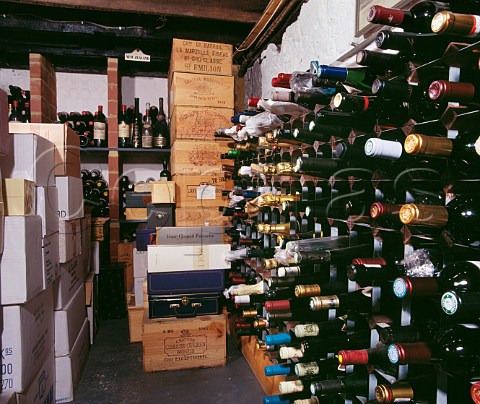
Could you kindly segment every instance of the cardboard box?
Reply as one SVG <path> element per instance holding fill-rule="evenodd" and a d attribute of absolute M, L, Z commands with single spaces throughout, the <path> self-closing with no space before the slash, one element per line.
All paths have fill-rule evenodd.
<path fill-rule="evenodd" d="M 80 219 L 76 219 L 72 220 L 60 220 L 59 225 L 59 255 L 60 263 L 65 263 L 78 256 L 81 254 L 81 228 Z"/>
<path fill-rule="evenodd" d="M 187 73 L 181 72 L 170 72 L 169 79 L 169 116 L 176 106 L 198 106 L 211 107 L 234 108 L 234 80 L 233 76 L 225 76 Z"/>
<path fill-rule="evenodd" d="M 148 257 L 147 251 L 140 251 L 135 248 L 133 250 L 133 259 L 134 277 L 147 277 Z"/>
<path fill-rule="evenodd" d="M 125 208 L 125 212 L 126 220 L 137 220 L 146 221 L 148 216 L 147 209 L 148 208 Z"/>
<path fill-rule="evenodd" d="M 10 122 L 9 127 L 10 133 L 32 133 L 44 137 L 54 144 L 54 176 L 72 176 L 80 178 L 80 149 L 79 138 L 75 131 L 66 125 L 62 124 L 49 124 L 27 123 Z"/>
<path fill-rule="evenodd" d="M 222 167 L 223 162 L 219 156 L 229 150 L 227 142 L 205 141 L 177 140 L 173 145 L 171 151 L 170 164 L 172 174 L 191 175 L 202 175 L 223 174 Z"/>
<path fill-rule="evenodd" d="M 224 315 L 203 316 L 185 319 L 148 319 L 148 313 L 143 319 L 143 355 L 144 373 L 159 371 L 222 366 L 226 365 L 226 320 Z"/>
<path fill-rule="evenodd" d="M 80 219 L 81 227 L 81 254 L 83 262 L 83 266 L 85 275 L 90 274 L 90 262 L 91 264 L 90 256 L 91 234 L 91 218 L 90 214 L 86 214 L 84 218 Z"/>
<path fill-rule="evenodd" d="M 77 256 L 68 262 L 60 264 L 60 276 L 54 283 L 54 306 L 55 310 L 63 310 L 75 292 L 84 281 L 84 270 L 82 264 L 82 256 Z"/>
<path fill-rule="evenodd" d="M 232 180 L 225 179 L 224 175 L 220 174 L 214 174 L 212 175 L 174 175 L 173 178 L 175 182 L 176 194 L 176 208 L 183 208 L 191 207 L 195 208 L 204 207 L 206 208 L 224 206 L 228 206 L 228 197 L 222 195 L 222 190 L 229 190 L 233 189 L 234 185 Z"/>
<path fill-rule="evenodd" d="M 53 349 L 42 366 L 35 376 L 29 387 L 25 391 L 16 394 L 16 404 L 51 404 L 55 402 L 55 361 Z"/>
<path fill-rule="evenodd" d="M 134 293 L 136 305 L 143 306 L 144 303 L 143 298 L 143 289 L 144 283 L 146 280 L 146 276 L 142 276 L 138 277 L 134 277 Z"/>
<path fill-rule="evenodd" d="M 13 151 L 9 156 L 2 161 L 2 169 L 4 177 L 24 179 L 32 181 L 38 186 L 55 186 L 54 172 L 55 162 L 54 145 L 48 140 L 40 136 L 32 134 L 14 134 L 12 143 Z"/>
<path fill-rule="evenodd" d="M 168 272 L 217 269 L 230 268 L 230 263 L 225 262 L 225 254 L 231 250 L 230 245 L 226 244 L 216 244 L 212 245 L 174 245 L 170 246 L 154 245 L 148 246 L 148 273 L 161 272 Z"/>
<path fill-rule="evenodd" d="M 196 226 L 232 226 L 229 217 L 222 215 L 217 208 L 177 208 L 175 211 L 175 226 L 183 226 L 187 227 Z"/>
<path fill-rule="evenodd" d="M 53 350 L 54 338 L 54 328 L 52 300 L 52 289 L 51 286 L 24 305 L 11 305 L 2 307 L 3 319 L 3 329 L 1 337 L 2 355 L 2 366 L 11 371 L 2 373 L 2 394 L 7 391 L 13 391 L 22 392 L 30 385 L 35 375 L 44 363 L 49 353 Z"/>
<path fill-rule="evenodd" d="M 57 176 L 55 180 L 58 191 L 58 215 L 60 220 L 71 220 L 84 217 L 83 192 L 83 187 L 81 178 L 79 178 L 68 176 Z"/>
<path fill-rule="evenodd" d="M 150 183 L 152 188 L 151 195 L 151 203 L 156 204 L 174 204 L 176 199 L 175 196 L 175 181 L 155 181 Z"/>
<path fill-rule="evenodd" d="M 0 156 L 7 156 L 11 151 L 11 137 L 9 134 L 8 96 L 6 92 L 0 89 Z"/>
<path fill-rule="evenodd" d="M 131 263 L 133 264 L 134 260 L 133 256 L 134 248 L 134 243 L 132 242 L 123 242 L 118 244 L 118 262 L 122 262 Z"/>
<path fill-rule="evenodd" d="M 232 45 L 228 44 L 189 40 L 173 38 L 171 58 L 170 61 L 170 71 L 178 71 L 196 73 L 220 75 L 224 75 L 228 76 L 232 75 Z"/>
<path fill-rule="evenodd" d="M 98 329 L 98 276 L 93 273 L 95 272 L 90 272 L 85 281 L 85 296 L 87 313 L 87 317 L 89 325 L 90 342 L 91 346 L 94 343 L 94 339 Z"/>
<path fill-rule="evenodd" d="M 65 403 L 73 401 L 75 391 L 81 378 L 88 354 L 89 349 L 88 326 L 88 322 L 86 318 L 85 321 L 69 355 L 59 357 L 55 357 L 56 387 L 56 403 Z"/>
<path fill-rule="evenodd" d="M 51 284 L 58 278 L 60 274 L 59 253 L 59 232 L 50 235 L 46 237 L 42 238 L 43 274 L 43 289 L 45 289 Z"/>
<path fill-rule="evenodd" d="M 42 220 L 42 236 L 45 237 L 54 233 L 58 233 L 59 229 L 58 200 L 58 191 L 56 187 L 36 187 L 36 214 L 41 216 Z"/>
<path fill-rule="evenodd" d="M 143 321 L 144 309 L 143 305 L 137 306 L 129 305 L 128 308 L 129 332 L 130 340 L 131 343 L 138 342 L 142 342 L 143 326 Z"/>
<path fill-rule="evenodd" d="M 41 220 L 40 216 L 9 216 L 5 218 L 5 245 L 3 254 L 0 259 L 1 264 L 0 277 L 0 285 L 1 289 L 0 298 L 1 305 L 10 304 L 22 304 L 30 300 L 43 289 L 44 277 L 42 266 L 43 259 L 42 252 Z"/>
<path fill-rule="evenodd" d="M 83 281 L 63 310 L 55 311 L 54 313 L 55 325 L 55 356 L 61 356 L 69 354 L 77 337 L 86 318 L 85 289 Z"/>
<path fill-rule="evenodd" d="M 36 200 L 35 183 L 24 179 L 5 178 L 3 190 L 4 212 L 4 216 L 19 216 L 36 215 Z"/>
<path fill-rule="evenodd" d="M 170 136 L 172 146 L 176 140 L 189 139 L 196 140 L 211 141 L 215 140 L 214 134 L 218 129 L 233 126 L 230 120 L 235 111 L 231 108 L 198 107 L 194 106 L 175 106 L 171 115 L 170 128 Z"/>
<path fill-rule="evenodd" d="M 197 245 L 220 244 L 224 243 L 224 227 L 220 226 L 200 226 L 196 227 L 169 227 L 157 228 L 156 233 L 156 245 L 177 245 L 182 244 Z"/>

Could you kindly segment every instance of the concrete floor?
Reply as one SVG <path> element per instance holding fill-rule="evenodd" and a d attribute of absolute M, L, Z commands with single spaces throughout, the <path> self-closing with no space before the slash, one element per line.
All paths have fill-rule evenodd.
<path fill-rule="evenodd" d="M 263 392 L 243 356 L 231 340 L 227 338 L 227 367 L 160 372 L 147 374 L 143 373 L 142 354 L 142 343 L 129 343 L 128 320 L 123 320 L 105 320 L 101 322 L 94 345 L 91 347 L 83 375 L 76 393 L 74 404 L 137 404 L 179 404 L 221 404 L 225 403 L 252 404 L 263 402 Z"/>

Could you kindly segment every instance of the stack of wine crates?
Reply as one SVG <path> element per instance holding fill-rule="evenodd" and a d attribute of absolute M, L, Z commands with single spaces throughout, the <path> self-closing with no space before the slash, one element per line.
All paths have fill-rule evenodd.
<path fill-rule="evenodd" d="M 145 306 L 142 335 L 145 372 L 226 365 L 226 321 L 222 311 L 221 298 L 225 283 L 225 269 L 229 266 L 224 259 L 225 253 L 231 249 L 225 242 L 224 227 L 228 223 L 220 211 L 228 204 L 224 192 L 233 188 L 233 181 L 225 179 L 220 154 L 228 152 L 228 142 L 215 140 L 213 135 L 217 128 L 230 126 L 230 119 L 234 112 L 234 78 L 232 74 L 232 45 L 178 39 L 174 39 L 168 80 L 171 145 L 170 167 L 175 188 L 175 227 L 156 228 L 156 245 L 148 245 L 147 258 L 135 255 L 134 272 L 141 268 L 141 275 L 147 276 Z M 135 294 L 144 293 L 139 282 Z"/>
<path fill-rule="evenodd" d="M 2 195 L 4 203 L 5 225 L 4 249 L 0 264 L 1 301 L 3 321 L 2 348 L 5 352 L 2 367 L 7 370 L 2 373 L 2 399 L 13 392 L 17 397 L 17 402 L 39 403 L 72 402 L 87 357 L 90 341 L 94 337 L 90 335 L 86 304 L 86 288 L 91 291 L 91 282 L 84 283 L 90 268 L 89 251 L 90 240 L 89 229 L 89 217 L 84 215 L 78 136 L 70 129 L 62 124 L 34 124 L 10 123 L 7 133 L 9 137 L 8 153 L 0 159 L 1 172 L 4 178 Z"/>

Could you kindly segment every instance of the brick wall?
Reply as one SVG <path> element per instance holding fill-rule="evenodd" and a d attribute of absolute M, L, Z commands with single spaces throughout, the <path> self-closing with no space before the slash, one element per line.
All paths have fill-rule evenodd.
<path fill-rule="evenodd" d="M 31 113 L 31 119 L 33 123 L 51 123 L 57 121 L 57 106 L 56 83 L 56 73 L 51 63 L 43 55 L 32 53 L 29 58 L 30 68 Z"/>

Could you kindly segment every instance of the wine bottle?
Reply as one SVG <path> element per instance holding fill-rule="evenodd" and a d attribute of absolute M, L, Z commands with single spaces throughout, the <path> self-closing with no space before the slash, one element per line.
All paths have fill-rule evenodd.
<path fill-rule="evenodd" d="M 461 291 L 449 290 L 444 292 L 440 300 L 442 309 L 444 313 L 456 319 L 475 319 L 479 317 L 480 313 L 480 292 Z"/>
<path fill-rule="evenodd" d="M 349 334 L 345 334 L 340 336 L 312 338 L 304 341 L 301 344 L 301 350 L 304 357 L 320 357 L 331 352 L 338 352 L 341 348 L 359 349 L 368 346 L 370 343 L 370 330 L 362 330 Z"/>
<path fill-rule="evenodd" d="M 363 66 L 374 66 L 380 67 L 384 69 L 391 72 L 390 75 L 397 75 L 403 73 L 408 70 L 409 54 L 400 52 L 396 54 L 392 54 L 388 53 L 369 50 L 360 50 L 356 55 L 356 63 Z"/>
<path fill-rule="evenodd" d="M 337 67 L 325 65 L 321 65 L 318 61 L 312 61 L 310 64 L 310 72 L 320 78 L 339 81 L 356 88 L 360 90 L 369 90 L 373 81 L 376 77 L 376 73 L 372 68 L 360 67 Z"/>
<path fill-rule="evenodd" d="M 394 280 L 398 276 L 404 275 L 405 271 L 403 265 L 397 262 L 391 263 L 387 263 L 386 259 L 379 257 L 374 258 L 355 258 L 352 262 L 351 266 L 348 269 L 347 275 L 349 280 L 354 281 L 361 285 L 371 285 L 372 281 Z"/>
<path fill-rule="evenodd" d="M 130 124 L 127 117 L 127 112 L 126 114 L 127 109 L 126 105 L 122 105 L 120 114 L 118 120 L 118 148 L 126 148 L 130 147 L 130 135 L 131 131 Z"/>
<path fill-rule="evenodd" d="M 438 277 L 401 277 L 396 279 L 393 284 L 394 292 L 396 296 L 400 298 L 407 297 L 413 297 L 417 296 L 432 297 L 439 295 L 448 290 L 469 291 L 480 291 L 480 262 L 472 261 L 458 261 L 444 267 L 440 272 Z"/>
<path fill-rule="evenodd" d="M 107 129 L 106 118 L 103 112 L 103 106 L 99 104 L 97 112 L 94 119 L 93 147 L 107 147 Z"/>
<path fill-rule="evenodd" d="M 152 122 L 150 116 L 150 105 L 148 102 L 146 105 L 146 109 L 145 114 L 143 118 L 142 133 L 142 148 L 152 148 L 153 146 L 153 135 Z"/>
<path fill-rule="evenodd" d="M 480 175 L 479 162 L 480 164 L 480 157 L 476 149 L 476 143 L 478 139 L 478 134 L 472 133 L 461 133 L 454 139 L 450 139 L 446 137 L 426 136 L 419 134 L 409 134 L 405 140 L 404 148 L 407 153 L 414 155 L 430 156 L 436 158 L 449 159 L 449 167 L 454 174 L 469 178 L 478 178 Z"/>
<path fill-rule="evenodd" d="M 318 176 L 322 178 L 328 178 L 332 176 L 342 178 L 346 178 L 349 176 L 353 176 L 362 179 L 371 179 L 373 175 L 373 171 L 371 169 L 360 167 L 355 163 L 342 160 L 309 158 L 303 157 L 298 157 L 295 167 L 295 171 L 301 173 L 309 174 L 314 176 Z"/>
<path fill-rule="evenodd" d="M 476 37 L 480 35 L 478 26 L 480 21 L 480 16 L 476 15 L 453 13 L 450 11 L 447 10 L 436 13 L 431 22 L 431 29 L 434 33 L 456 35 L 462 37 Z"/>
<path fill-rule="evenodd" d="M 163 98 L 159 98 L 159 104 L 157 118 L 155 123 L 153 126 L 153 146 L 156 148 L 167 148 L 170 143 L 170 138 L 168 125 L 166 117 L 164 110 L 164 102 Z"/>
<path fill-rule="evenodd" d="M 369 313 L 372 309 L 372 298 L 363 290 L 357 290 L 356 292 L 344 293 L 338 295 L 326 296 L 315 296 L 310 298 L 310 310 L 316 311 L 334 309 L 340 310 L 341 312 L 345 312 L 349 310 L 355 310 L 361 313 Z"/>
<path fill-rule="evenodd" d="M 312 382 L 310 388 L 312 395 L 320 395 L 336 393 L 351 394 L 362 396 L 368 396 L 369 379 L 368 374 L 365 370 L 361 370 L 344 377 L 338 377 L 334 379 L 325 380 Z"/>
<path fill-rule="evenodd" d="M 343 349 L 338 352 L 338 360 L 339 364 L 343 366 L 352 365 L 357 365 L 366 364 L 377 365 L 382 366 L 389 363 L 388 354 L 388 347 L 383 344 L 379 344 L 376 346 L 371 348 L 363 349 Z"/>
<path fill-rule="evenodd" d="M 12 104 L 12 110 L 9 116 L 9 121 L 12 122 L 22 122 L 22 117 L 21 112 L 19 106 L 19 102 L 18 100 L 14 100 Z"/>
<path fill-rule="evenodd" d="M 162 170 L 160 173 L 160 180 L 167 181 L 171 181 L 171 173 L 168 169 L 168 162 L 165 158 L 162 162 L 163 169 Z"/>
<path fill-rule="evenodd" d="M 31 114 L 30 103 L 28 102 L 24 102 L 24 107 L 23 122 L 26 123 L 30 123 L 31 121 Z"/>
<path fill-rule="evenodd" d="M 142 137 L 142 117 L 139 110 L 139 98 L 135 98 L 135 102 L 134 113 L 131 128 L 132 133 L 131 136 L 131 143 L 133 148 L 142 148 L 141 141 Z"/>
<path fill-rule="evenodd" d="M 335 358 L 327 358 L 329 359 L 318 360 L 310 362 L 304 362 L 294 363 L 294 370 L 295 374 L 299 377 L 308 377 L 320 375 L 333 374 L 338 370 L 338 360 Z"/>
<path fill-rule="evenodd" d="M 477 340 L 480 336 L 480 329 L 478 325 L 474 324 L 455 324 L 443 328 L 436 334 L 433 341 L 429 344 L 421 342 L 414 343 L 392 344 L 388 346 L 388 356 L 391 363 L 398 364 L 423 363 L 439 363 L 443 370 L 449 375 L 453 377 L 470 377 L 478 374 L 480 366 L 480 347 Z"/>
<path fill-rule="evenodd" d="M 367 17 L 367 21 L 377 24 L 388 25 L 390 26 L 403 28 L 407 32 L 430 33 L 431 29 L 432 20 L 437 13 L 447 9 L 447 7 L 441 3 L 430 1 L 420 1 L 407 11 L 407 10 L 387 8 L 379 5 L 375 5 L 370 8 Z"/>
<path fill-rule="evenodd" d="M 374 202 L 370 208 L 370 217 L 378 224 L 385 227 L 395 229 L 400 229 L 402 225 L 399 216 L 399 212 L 403 204 L 394 204 L 388 203 Z"/>
<path fill-rule="evenodd" d="M 436 402 L 436 395 L 437 391 L 436 382 L 436 376 L 430 373 L 411 378 L 398 380 L 391 384 L 378 384 L 375 388 L 375 396 L 378 403 L 390 403 L 409 400 L 424 400 L 427 402 Z"/>
<path fill-rule="evenodd" d="M 466 196 L 459 196 L 449 202 L 445 207 L 441 206 L 434 206 L 411 204 L 403 205 L 399 213 L 402 223 L 412 226 L 421 226 L 425 228 L 440 228 L 444 227 L 443 236 L 448 243 L 459 243 L 465 245 L 476 246 L 480 241 L 480 219 L 478 201 L 472 196 L 464 195 Z"/>
<path fill-rule="evenodd" d="M 441 102 L 477 103 L 477 105 L 480 101 L 478 90 L 474 84 L 470 82 L 455 82 L 444 80 L 435 80 L 430 85 L 428 89 L 428 96 L 432 101 Z"/>

